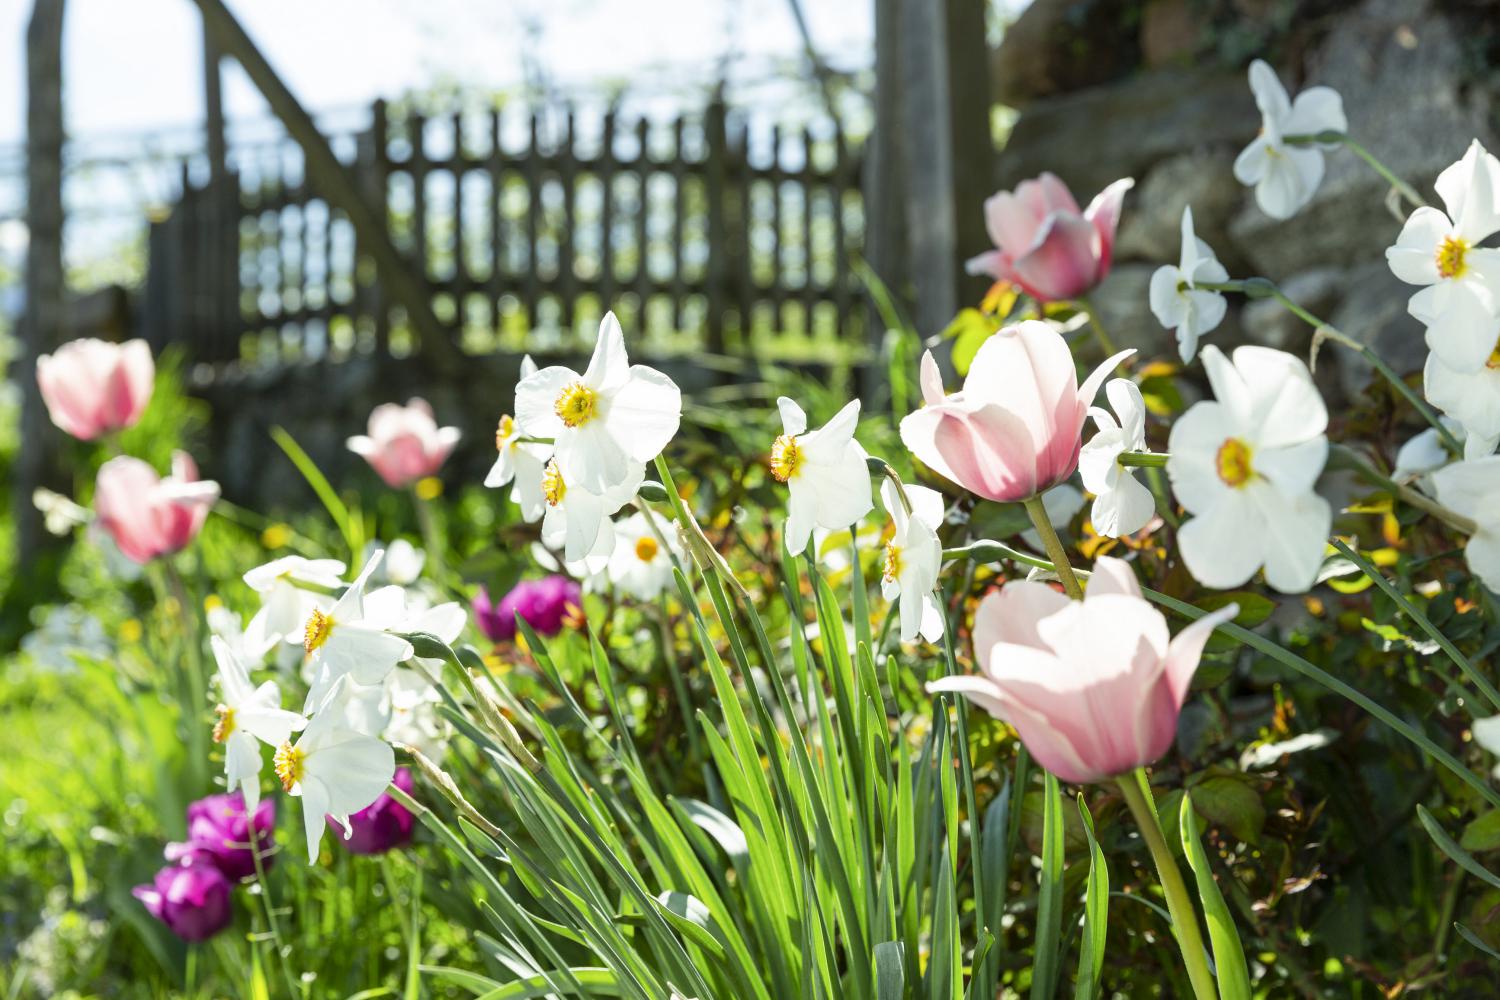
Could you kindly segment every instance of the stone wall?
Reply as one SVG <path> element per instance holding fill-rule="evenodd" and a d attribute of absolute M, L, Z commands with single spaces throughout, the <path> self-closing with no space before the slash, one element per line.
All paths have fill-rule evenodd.
<path fill-rule="evenodd" d="M 1341 92 L 1353 136 L 1431 199 L 1431 181 L 1476 138 L 1496 151 L 1495 73 L 1490 64 L 1500 12 L 1494 4 L 1399 0 L 1330 4 L 1267 0 L 1155 0 L 1143 4 L 1095 0 L 1037 0 L 1010 30 L 993 58 L 996 91 L 1021 112 L 997 163 L 1001 188 L 1050 169 L 1071 185 L 1081 203 L 1119 176 L 1134 176 L 1138 183 L 1125 202 L 1114 271 L 1099 295 L 1100 308 L 1119 343 L 1171 354 L 1170 334 L 1155 323 L 1145 303 L 1148 278 L 1156 266 L 1177 259 L 1181 209 L 1191 203 L 1197 229 L 1235 276 L 1263 275 L 1280 282 L 1294 298 L 1353 337 L 1367 340 L 1402 373 L 1418 371 L 1425 355 L 1421 328 L 1404 311 L 1411 289 L 1390 276 L 1382 255 L 1401 227 L 1385 206 L 1387 185 L 1348 149 L 1329 154 L 1325 179 L 1312 203 L 1286 223 L 1268 218 L 1232 176 L 1233 157 L 1255 135 L 1259 120 L 1244 73 L 1251 57 L 1266 57 L 1292 92 L 1321 83 Z M 1273 303 L 1236 304 L 1228 321 L 1208 341 L 1261 343 L 1305 354 L 1311 331 Z M 1371 372 L 1352 352 L 1331 349 L 1320 355 L 1318 376 L 1333 403 L 1362 394 Z"/>

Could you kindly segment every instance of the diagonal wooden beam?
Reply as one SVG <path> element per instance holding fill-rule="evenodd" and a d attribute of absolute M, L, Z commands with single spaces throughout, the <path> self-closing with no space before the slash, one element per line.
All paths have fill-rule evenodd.
<path fill-rule="evenodd" d="M 361 194 L 356 174 L 336 157 L 325 136 L 221 0 L 194 0 L 203 18 L 205 32 L 222 53 L 236 60 L 260 91 L 293 140 L 301 147 L 305 162 L 305 175 L 310 186 L 348 218 L 359 243 L 372 257 L 385 292 L 403 310 L 419 337 L 421 355 L 442 370 L 456 370 L 463 362 L 453 339 L 434 313 L 423 281 L 412 272 L 392 241 L 385 222 Z"/>

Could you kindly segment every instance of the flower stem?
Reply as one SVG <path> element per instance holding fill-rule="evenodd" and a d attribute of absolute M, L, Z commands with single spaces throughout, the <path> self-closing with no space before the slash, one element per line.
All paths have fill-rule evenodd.
<path fill-rule="evenodd" d="M 1195 288 L 1212 291 L 1244 293 L 1252 298 L 1274 298 L 1292 313 L 1314 328 L 1313 357 L 1315 361 L 1318 346 L 1323 339 L 1331 340 L 1359 353 L 1388 381 L 1438 433 L 1443 442 L 1450 450 L 1461 453 L 1463 449 L 1451 432 L 1422 397 L 1413 390 L 1373 349 L 1349 336 L 1310 312 L 1288 297 L 1278 286 L 1263 277 L 1216 283 L 1196 283 Z"/>
<path fill-rule="evenodd" d="M 1196 910 L 1177 865 L 1165 841 L 1154 808 L 1147 800 L 1144 788 L 1148 788 L 1143 770 L 1138 768 L 1134 773 L 1117 776 L 1116 782 L 1151 852 L 1164 893 L 1183 960 L 1196 997 L 1200 1000 L 1217 1000 L 1218 994 L 1213 975 L 1209 968 Z"/>
<path fill-rule="evenodd" d="M 1104 358 L 1111 358 L 1116 354 L 1117 350 L 1112 339 L 1107 332 L 1099 318 L 1098 313 L 1091 299 L 1085 296 L 1080 302 L 1094 336 L 1100 347 Z M 1123 372 L 1124 368 L 1123 362 L 1117 369 Z"/>
<path fill-rule="evenodd" d="M 1048 556 L 1069 597 L 1075 600 L 1082 600 L 1084 595 L 1082 588 L 1071 566 L 1065 549 L 1047 514 L 1040 494 L 1023 501 L 1023 505 L 1043 543 Z"/>
<path fill-rule="evenodd" d="M 1126 451 L 1120 453 L 1117 457 L 1118 464 L 1125 467 L 1158 468 L 1164 468 L 1167 464 L 1169 456 L 1165 454 Z"/>
<path fill-rule="evenodd" d="M 1317 134 L 1286 136 L 1282 141 L 1294 145 L 1309 145 L 1321 143 L 1338 143 L 1344 145 L 1363 160 L 1378 174 L 1391 185 L 1395 191 L 1415 208 L 1425 207 L 1427 203 L 1412 186 L 1399 177 L 1364 147 L 1347 134 L 1339 131 L 1328 130 Z"/>
<path fill-rule="evenodd" d="M 1465 534 L 1472 535 L 1477 531 L 1477 525 L 1473 520 L 1450 509 L 1410 487 L 1398 483 L 1381 473 L 1350 448 L 1335 443 L 1330 450 L 1331 465 L 1335 463 L 1349 468 L 1371 483 L 1384 488 L 1400 500 L 1429 514 Z"/>

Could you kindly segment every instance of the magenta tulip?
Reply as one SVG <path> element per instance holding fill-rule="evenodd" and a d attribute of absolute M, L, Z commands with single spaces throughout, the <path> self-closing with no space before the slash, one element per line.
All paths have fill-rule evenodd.
<path fill-rule="evenodd" d="M 232 921 L 231 884 L 219 870 L 206 862 L 166 867 L 158 872 L 152 884 L 136 886 L 131 893 L 144 904 L 149 912 L 183 940 L 191 942 L 206 940 L 227 926 Z"/>
<path fill-rule="evenodd" d="M 259 803 L 253 818 L 247 815 L 242 792 L 213 795 L 193 802 L 187 809 L 188 838 L 185 842 L 169 844 L 165 851 L 167 859 L 186 864 L 209 863 L 235 883 L 258 873 L 251 843 L 252 828 L 260 848 L 262 868 L 270 868 L 274 857 L 271 851 L 276 812 L 274 800 L 264 799 Z"/>
<path fill-rule="evenodd" d="M 413 398 L 406 405 L 384 404 L 375 407 L 369 418 L 368 434 L 349 438 L 346 444 L 350 450 L 365 458 L 386 483 L 393 488 L 403 488 L 437 472 L 460 439 L 460 431 L 455 427 L 438 427 L 431 406 L 423 399 Z"/>
<path fill-rule="evenodd" d="M 1099 557 L 1083 601 L 1074 601 L 1040 582 L 1013 581 L 984 599 L 974 615 L 974 651 L 980 674 L 948 677 L 928 684 L 928 690 L 960 693 L 994 716 L 1014 726 L 1029 752 L 1057 778 L 1076 783 L 1096 782 L 1155 761 L 1169 749 L 1175 737 L 1178 716 L 1210 632 L 1238 612 L 1233 603 L 1196 621 L 1170 640 L 1165 617 L 1144 599 L 1129 564 L 1120 559 Z"/>
<path fill-rule="evenodd" d="M 134 425 L 151 398 L 155 374 L 154 362 L 148 344 L 138 339 L 117 344 L 92 338 L 70 341 L 51 355 L 42 355 L 37 359 L 36 377 L 41 394 L 54 424 L 73 437 L 86 441 Z"/>
<path fill-rule="evenodd" d="M 982 497 L 1001 502 L 1028 500 L 1070 477 L 1077 467 L 1083 425 L 1090 403 L 1105 378 L 1119 361 L 1135 352 L 1127 350 L 1104 361 L 1078 388 L 1073 358 L 1065 341 L 1054 329 L 1041 321 L 1026 321 L 999 331 L 983 343 L 973 360 L 961 392 L 945 396 L 937 364 L 929 351 L 922 360 L 920 382 L 926 406 L 903 418 L 900 427 L 902 441 L 915 456 L 935 472 Z"/>
<path fill-rule="evenodd" d="M 327 817 L 328 824 L 335 832 L 335 839 L 352 853 L 363 855 L 381 854 L 409 843 L 413 838 L 414 818 L 410 811 L 386 792 L 382 792 L 372 804 L 349 816 L 350 835 L 345 839 L 343 826 L 331 817 Z M 396 770 L 391 783 L 409 795 L 414 783 L 410 770 L 403 767 Z"/>
<path fill-rule="evenodd" d="M 191 457 L 181 451 L 173 455 L 171 476 L 160 478 L 150 465 L 134 457 L 122 456 L 107 461 L 98 473 L 94 502 L 98 523 L 111 537 L 124 555 L 140 564 L 181 550 L 197 535 L 220 491 L 216 482 L 197 480 L 197 468 Z"/>
<path fill-rule="evenodd" d="M 562 575 L 552 575 L 539 580 L 520 581 L 496 605 L 483 587 L 474 597 L 473 606 L 476 620 L 482 632 L 493 642 L 513 639 L 516 632 L 515 620 L 518 615 L 541 636 L 551 636 L 560 632 L 569 616 L 581 603 L 581 588 L 576 581 Z"/>
<path fill-rule="evenodd" d="M 1108 185 L 1082 213 L 1068 188 L 1052 173 L 1044 173 L 1038 178 L 1020 183 L 1014 192 L 999 192 L 985 201 L 985 223 L 996 248 L 967 261 L 967 271 L 1013 282 L 1041 302 L 1075 299 L 1097 285 L 1109 272 L 1122 199 L 1135 182 L 1127 177 Z"/>

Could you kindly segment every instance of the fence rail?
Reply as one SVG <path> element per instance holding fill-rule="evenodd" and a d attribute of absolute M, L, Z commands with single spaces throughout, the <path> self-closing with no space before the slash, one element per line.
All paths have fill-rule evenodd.
<path fill-rule="evenodd" d="M 804 128 L 757 127 L 720 105 L 666 122 L 605 112 L 588 123 L 572 110 L 468 113 L 429 118 L 375 104 L 370 128 L 342 146 L 371 204 L 383 204 L 395 244 L 430 289 L 434 310 L 463 350 L 473 353 L 579 344 L 605 308 L 614 308 L 656 353 L 803 354 L 837 344 L 861 351 L 867 325 L 850 259 L 865 233 L 859 158 L 835 121 Z M 278 361 L 371 351 L 399 356 L 420 351 L 420 344 L 383 292 L 346 219 L 305 186 L 297 158 L 281 148 L 268 156 L 239 156 L 226 183 L 199 181 L 184 167 L 180 197 L 169 215 L 151 227 L 145 313 L 150 337 L 182 345 L 195 362 Z"/>

